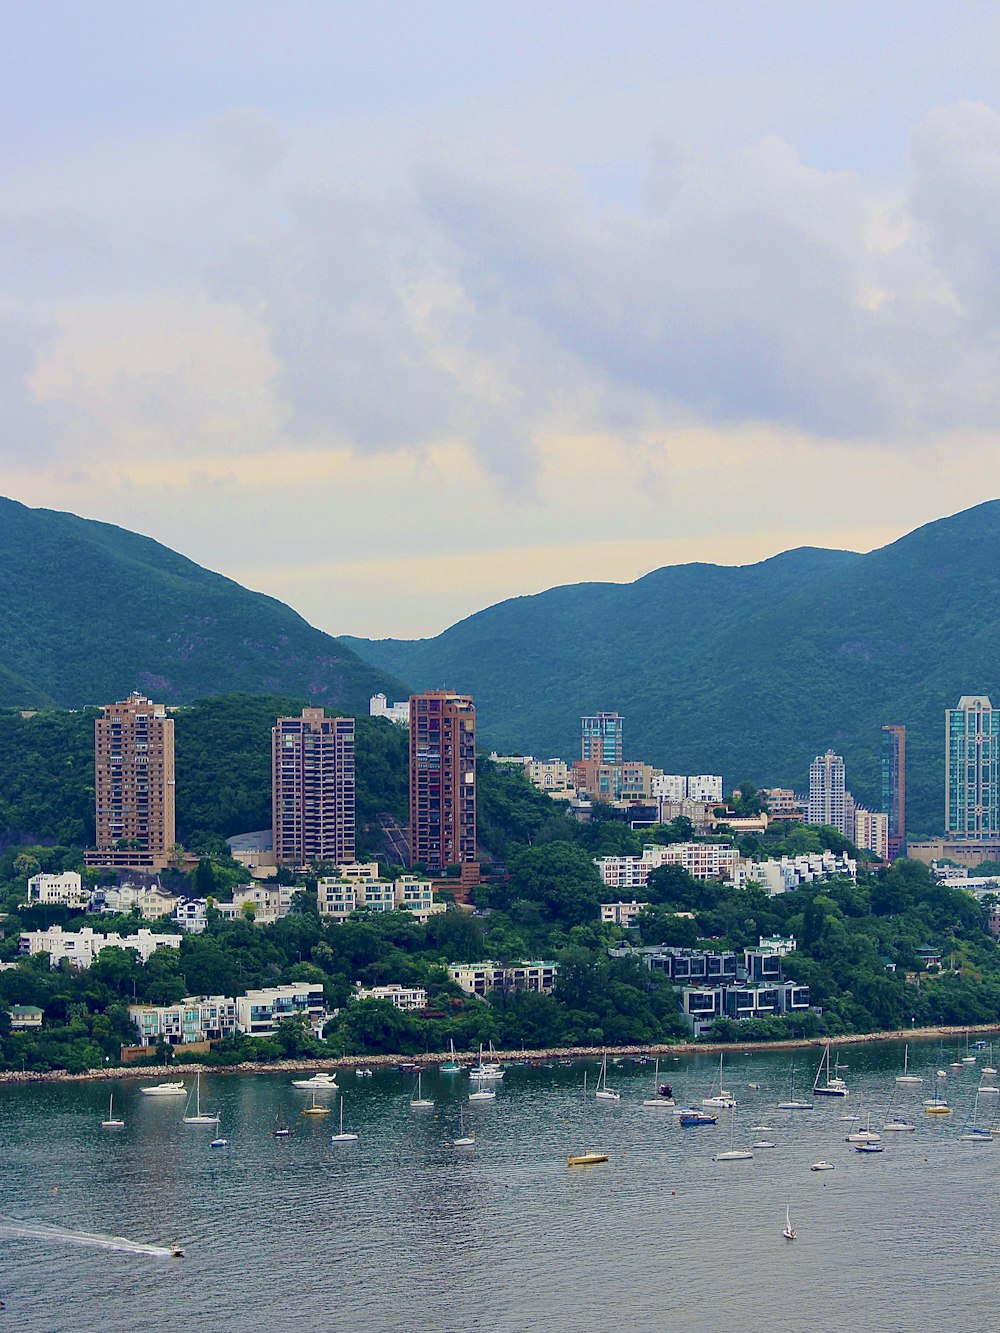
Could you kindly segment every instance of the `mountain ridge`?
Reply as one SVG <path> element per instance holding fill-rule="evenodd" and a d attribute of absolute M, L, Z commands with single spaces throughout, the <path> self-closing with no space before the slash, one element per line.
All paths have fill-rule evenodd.
<path fill-rule="evenodd" d="M 390 694 L 405 688 L 397 679 L 364 662 L 340 640 L 310 626 L 298 613 L 268 595 L 251 591 L 148 537 L 117 526 L 59 511 L 31 508 L 9 498 L 0 498 L 0 576 L 6 594 L 0 603 L 0 639 L 6 644 L 0 674 L 0 707 L 77 706 L 118 698 L 139 687 L 168 703 L 185 702 L 231 690 L 290 695 L 356 711 L 366 709 L 369 695 L 381 689 Z"/>

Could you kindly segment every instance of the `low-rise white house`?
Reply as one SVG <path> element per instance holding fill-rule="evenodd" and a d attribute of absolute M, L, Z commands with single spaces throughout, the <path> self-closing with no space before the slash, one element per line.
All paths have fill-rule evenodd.
<path fill-rule="evenodd" d="M 546 961 L 532 961 L 504 966 L 496 962 L 488 960 L 479 963 L 467 964 L 451 964 L 448 968 L 449 976 L 466 993 L 481 997 L 496 989 L 518 989 L 549 993 L 554 989 L 558 972 L 558 964 Z"/>
<path fill-rule="evenodd" d="M 629 903 L 621 902 L 600 904 L 601 922 L 604 924 L 614 924 L 627 929 L 632 927 L 641 913 L 649 904 L 633 900 Z"/>
<path fill-rule="evenodd" d="M 136 909 L 145 920 L 156 920 L 173 914 L 179 899 L 156 885 L 148 887 L 127 883 L 117 886 L 110 886 L 96 889 L 91 897 L 89 911 L 110 915 L 126 915 Z"/>
<path fill-rule="evenodd" d="M 409 987 L 398 984 L 370 987 L 365 987 L 356 982 L 356 993 L 354 998 L 358 1000 L 387 1000 L 397 1008 L 404 1011 L 417 1011 L 425 1009 L 427 1005 L 427 993 L 424 987 Z"/>
<path fill-rule="evenodd" d="M 148 929 L 142 929 L 134 934 L 99 933 L 88 927 L 76 932 L 66 932 L 59 926 L 53 926 L 43 931 L 24 932 L 20 935 L 19 952 L 24 955 L 47 953 L 50 959 L 50 966 L 54 968 L 65 958 L 73 967 L 88 969 L 104 948 L 113 947 L 134 950 L 145 964 L 158 948 L 180 948 L 180 937 L 176 935 L 156 934 Z"/>
<path fill-rule="evenodd" d="M 612 856 L 594 859 L 605 886 L 610 888 L 625 889 L 645 888 L 651 872 L 664 866 L 677 865 L 695 878 L 733 880 L 740 859 L 736 848 L 726 844 L 690 842 L 666 845 L 652 844 L 645 845 L 641 856 Z"/>
<path fill-rule="evenodd" d="M 379 879 L 377 863 L 367 865 L 339 867 L 339 876 L 321 877 L 317 885 L 318 910 L 321 916 L 342 922 L 358 910 L 379 911 L 407 910 L 422 924 L 432 915 L 446 910 L 445 904 L 434 902 L 432 881 L 408 875 L 402 876 L 394 881 Z"/>
<path fill-rule="evenodd" d="M 80 873 L 73 871 L 66 871 L 59 874 L 39 873 L 28 879 L 26 905 L 59 905 L 77 909 L 83 908 L 89 903 L 92 891 L 83 886 Z"/>
<path fill-rule="evenodd" d="M 194 933 L 203 933 L 207 926 L 207 914 L 208 904 L 206 899 L 198 898 L 181 898 L 177 900 L 173 915 L 183 931 Z"/>
<path fill-rule="evenodd" d="M 164 1006 L 140 1005 L 129 1005 L 129 1017 L 137 1028 L 143 1045 L 152 1045 L 161 1040 L 171 1045 L 220 1039 L 236 1032 L 236 999 L 219 996 L 207 997 L 187 997 L 177 1004 Z"/>
<path fill-rule="evenodd" d="M 370 697 L 369 704 L 369 715 L 373 717 L 383 717 L 394 724 L 409 726 L 409 702 L 405 701 L 389 703 L 385 694 L 380 692 Z"/>
<path fill-rule="evenodd" d="M 313 1029 L 321 1031 L 326 1015 L 322 984 L 305 982 L 252 990 L 236 999 L 237 1029 L 247 1035 L 264 1037 L 273 1035 L 282 1019 L 305 1013 Z"/>
<path fill-rule="evenodd" d="M 845 853 L 836 854 L 828 850 L 820 853 L 766 860 L 761 862 L 745 861 L 739 865 L 737 880 L 740 888 L 751 881 L 759 883 L 770 896 L 791 891 L 805 883 L 842 876 L 856 880 L 857 862 Z"/>

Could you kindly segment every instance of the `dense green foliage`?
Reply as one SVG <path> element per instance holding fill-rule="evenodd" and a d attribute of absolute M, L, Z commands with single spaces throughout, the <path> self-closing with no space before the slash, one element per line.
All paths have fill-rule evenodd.
<path fill-rule="evenodd" d="M 920 834 L 939 831 L 943 822 L 943 714 L 964 693 L 1000 693 L 1000 625 L 990 611 L 1000 527 L 1000 502 L 994 501 L 925 527 L 868 556 L 803 548 L 742 569 L 697 564 L 659 569 L 630 585 L 580 584 L 500 603 L 425 641 L 346 641 L 370 661 L 422 688 L 447 678 L 476 697 L 481 737 L 496 748 L 570 757 L 578 752 L 580 714 L 611 708 L 624 714 L 626 753 L 674 772 L 722 772 L 729 786 L 746 777 L 762 785 L 805 787 L 811 757 L 829 747 L 846 757 L 848 784 L 858 799 L 876 809 L 880 799 L 880 727 L 888 722 L 907 725 L 909 829 Z"/>
<path fill-rule="evenodd" d="M 357 712 L 377 690 L 402 698 L 403 686 L 361 660 L 340 641 L 312 627 L 287 606 L 204 569 L 155 541 L 113 526 L 47 510 L 35 510 L 0 497 L 0 637 L 5 649 L 0 675 L 0 705 L 29 708 L 55 704 L 72 708 L 113 701 L 138 688 L 167 703 L 233 690 L 288 694 Z"/>

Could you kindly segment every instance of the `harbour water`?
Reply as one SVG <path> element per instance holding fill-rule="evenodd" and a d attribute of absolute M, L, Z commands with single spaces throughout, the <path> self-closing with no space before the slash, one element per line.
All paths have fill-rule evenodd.
<path fill-rule="evenodd" d="M 641 1107 L 652 1093 L 654 1064 L 611 1063 L 607 1081 L 622 1093 L 618 1103 L 582 1099 L 583 1069 L 593 1085 L 597 1063 L 509 1068 L 492 1103 L 464 1104 L 465 1127 L 477 1138 L 472 1149 L 450 1148 L 468 1076 L 425 1073 L 422 1090 L 435 1109 L 411 1110 L 413 1077 L 385 1069 L 364 1080 L 342 1071 L 326 1117 L 301 1117 L 311 1095 L 290 1087 L 289 1075 L 205 1076 L 202 1103 L 222 1113 L 220 1130 L 182 1125 L 183 1100 L 148 1098 L 128 1079 L 116 1085 L 115 1111 L 127 1121 L 123 1131 L 103 1131 L 108 1084 L 11 1085 L 0 1089 L 0 1293 L 10 1325 L 21 1330 L 296 1330 L 337 1326 L 376 1331 L 548 1330 L 757 1328 L 774 1332 L 992 1327 L 1000 1146 L 959 1141 L 986 1059 L 949 1072 L 942 1089 L 953 1114 L 934 1118 L 922 1110 L 943 1057 L 936 1042 L 910 1048 L 910 1071 L 924 1075 L 924 1085 L 895 1088 L 904 1050 L 893 1044 L 841 1047 L 850 1098 L 816 1098 L 813 1111 L 781 1112 L 792 1074 L 789 1053 L 734 1053 L 725 1060 L 725 1084 L 738 1098 L 733 1143 L 774 1142 L 746 1162 L 713 1162 L 730 1144 L 729 1111 L 714 1128 L 681 1129 L 671 1112 Z M 718 1080 L 718 1057 L 700 1054 L 660 1063 L 679 1101 L 700 1102 Z M 917 1123 L 915 1133 L 883 1135 L 884 1153 L 863 1157 L 844 1141 L 853 1112 L 879 1126 L 894 1088 L 893 1111 Z M 819 1051 L 795 1053 L 794 1094 L 808 1099 Z M 570 1170 L 566 1154 L 596 1148 L 610 1153 L 607 1164 Z M 334 1146 L 341 1096 L 356 1143 Z M 285 1140 L 271 1136 L 279 1106 L 296 1133 Z M 1000 1098 L 982 1098 L 980 1122 L 990 1123 Z M 787 1201 L 798 1239 L 782 1239 Z M 183 1261 L 166 1257 L 172 1240 L 186 1247 Z M 836 1170 L 812 1174 L 811 1161 L 833 1161 Z M 223 1149 L 208 1146 L 216 1132 L 229 1140 Z"/>

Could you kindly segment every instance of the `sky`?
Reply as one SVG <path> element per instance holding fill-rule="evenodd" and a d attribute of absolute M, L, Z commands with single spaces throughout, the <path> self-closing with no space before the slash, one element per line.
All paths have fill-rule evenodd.
<path fill-rule="evenodd" d="M 695 560 L 742 565 L 802 544 L 871 550 L 930 520 L 1000 495 L 1000 9 L 995 3 L 773 0 L 337 3 L 176 0 L 171 4 L 0 0 L 0 494 L 134 529 L 292 607 L 331 634 L 427 636 L 493 602 L 567 582 L 633 579 L 658 566 Z"/>

